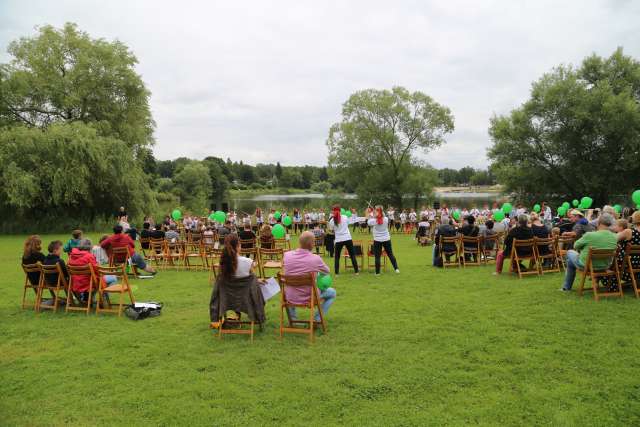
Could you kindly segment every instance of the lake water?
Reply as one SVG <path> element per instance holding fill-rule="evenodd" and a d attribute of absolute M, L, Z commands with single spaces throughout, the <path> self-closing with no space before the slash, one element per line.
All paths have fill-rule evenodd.
<path fill-rule="evenodd" d="M 279 194 L 265 194 L 234 197 L 229 200 L 229 208 L 237 211 L 254 212 L 256 207 L 264 209 L 284 209 L 289 211 L 295 208 L 322 208 L 327 209 L 332 203 L 338 203 L 342 206 L 361 209 L 367 206 L 367 201 L 359 200 L 355 194 L 346 194 L 336 197 L 327 198 L 321 193 L 306 193 L 285 195 Z M 435 200 L 448 206 L 454 206 L 462 208 L 481 207 L 485 204 L 491 205 L 494 201 L 501 201 L 504 197 L 501 193 L 483 192 L 435 192 L 433 198 L 419 200 L 418 207 L 425 205 L 432 206 Z M 404 208 L 412 208 L 414 204 L 413 198 L 406 198 L 404 202 Z M 375 199 L 370 203 L 375 204 Z"/>

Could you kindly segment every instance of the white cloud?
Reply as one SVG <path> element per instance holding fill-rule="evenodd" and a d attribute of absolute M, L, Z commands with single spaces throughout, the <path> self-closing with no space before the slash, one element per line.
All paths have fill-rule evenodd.
<path fill-rule="evenodd" d="M 236 2 L 80 1 L 34 1 L 4 0 L 0 5 L 0 47 L 17 37 L 34 34 L 33 26 L 47 23 L 58 26 L 72 20 L 93 36 L 124 41 L 140 60 L 138 69 L 152 93 L 151 105 L 157 125 L 155 154 L 159 158 L 221 156 L 252 163 L 280 161 L 284 164 L 322 164 L 326 162 L 325 139 L 330 125 L 339 119 L 341 104 L 356 90 L 372 87 L 389 88 L 396 84 L 422 91 L 451 108 L 456 119 L 456 129 L 445 146 L 428 154 L 425 158 L 436 167 L 486 166 L 487 130 L 490 115 L 506 113 L 527 99 L 531 82 L 559 63 L 577 63 L 592 52 L 607 56 L 618 46 L 624 46 L 626 53 L 640 58 L 637 30 L 640 8 L 638 2 L 607 1 L 521 2 L 499 1 L 401 2 L 343 1 Z"/>

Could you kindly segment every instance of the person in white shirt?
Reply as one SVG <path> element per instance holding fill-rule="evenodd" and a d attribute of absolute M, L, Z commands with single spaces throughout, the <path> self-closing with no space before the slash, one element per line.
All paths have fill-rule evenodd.
<path fill-rule="evenodd" d="M 368 226 L 371 227 L 373 235 L 373 251 L 375 259 L 375 274 L 380 275 L 381 258 L 382 250 L 383 248 L 392 265 L 396 273 L 400 272 L 398 268 L 397 262 L 392 250 L 391 239 L 388 224 L 388 218 L 384 216 L 382 206 L 379 205 L 375 207 L 375 216 L 374 214 L 374 210 L 369 210 Z"/>
<path fill-rule="evenodd" d="M 387 211 L 387 215 L 389 224 L 389 229 L 391 229 L 394 227 L 395 219 L 395 210 L 391 207 L 389 207 Z"/>
<path fill-rule="evenodd" d="M 351 235 L 349 231 L 347 217 L 342 217 L 339 204 L 332 207 L 332 214 L 328 226 L 329 230 L 333 230 L 335 235 L 334 246 L 335 246 L 334 255 L 334 272 L 336 276 L 339 275 L 340 260 L 343 247 L 346 247 L 352 263 L 356 276 L 359 271 L 352 239 Z"/>

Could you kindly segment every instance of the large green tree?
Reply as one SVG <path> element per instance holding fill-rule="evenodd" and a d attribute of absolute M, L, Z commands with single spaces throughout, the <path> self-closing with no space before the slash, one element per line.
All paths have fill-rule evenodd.
<path fill-rule="evenodd" d="M 516 192 L 525 200 L 578 198 L 585 195 L 591 195 L 597 204 L 607 203 L 613 194 L 627 194 L 637 186 L 640 173 L 640 63 L 617 49 L 608 59 L 593 55 L 585 59 L 579 68 L 560 65 L 533 84 L 530 99 L 509 114 L 492 118 L 489 131 L 493 144 L 488 153 L 492 162 L 492 169 L 501 183 L 506 185 L 507 190 Z"/>
<path fill-rule="evenodd" d="M 118 138 L 136 151 L 152 144 L 154 124 L 149 106 L 150 93 L 135 70 L 137 59 L 122 42 L 93 39 L 86 33 L 79 30 L 75 24 L 67 23 L 61 30 L 48 25 L 40 27 L 36 37 L 24 37 L 10 43 L 8 51 L 12 58 L 9 63 L 0 65 L 0 125 L 22 124 L 43 129 L 53 123 L 67 123 L 79 121 L 92 124 L 98 131 L 99 135 Z"/>
<path fill-rule="evenodd" d="M 414 188 L 407 188 L 407 182 L 423 182 L 409 179 L 417 166 L 413 155 L 418 151 L 426 152 L 443 144 L 445 135 L 453 131 L 454 125 L 453 116 L 448 108 L 439 104 L 422 92 L 411 92 L 401 87 L 395 87 L 391 90 L 379 90 L 371 89 L 355 92 L 342 106 L 342 121 L 333 125 L 330 130 L 327 142 L 331 170 L 335 175 L 334 182 L 344 181 L 346 186 L 354 188 L 360 196 L 393 203 L 401 208 L 403 195 L 408 193 L 415 194 Z"/>
<path fill-rule="evenodd" d="M 181 204 L 200 216 L 208 207 L 210 198 L 212 194 L 212 185 L 209 168 L 203 162 L 197 161 L 190 161 L 177 172 L 173 180 L 178 194 L 180 196 Z"/>

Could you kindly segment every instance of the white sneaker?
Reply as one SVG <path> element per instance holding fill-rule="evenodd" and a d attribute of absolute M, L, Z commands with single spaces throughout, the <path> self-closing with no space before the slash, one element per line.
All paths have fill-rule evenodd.
<path fill-rule="evenodd" d="M 396 273 L 400 273 L 400 270 L 398 269 L 395 270 Z"/>

